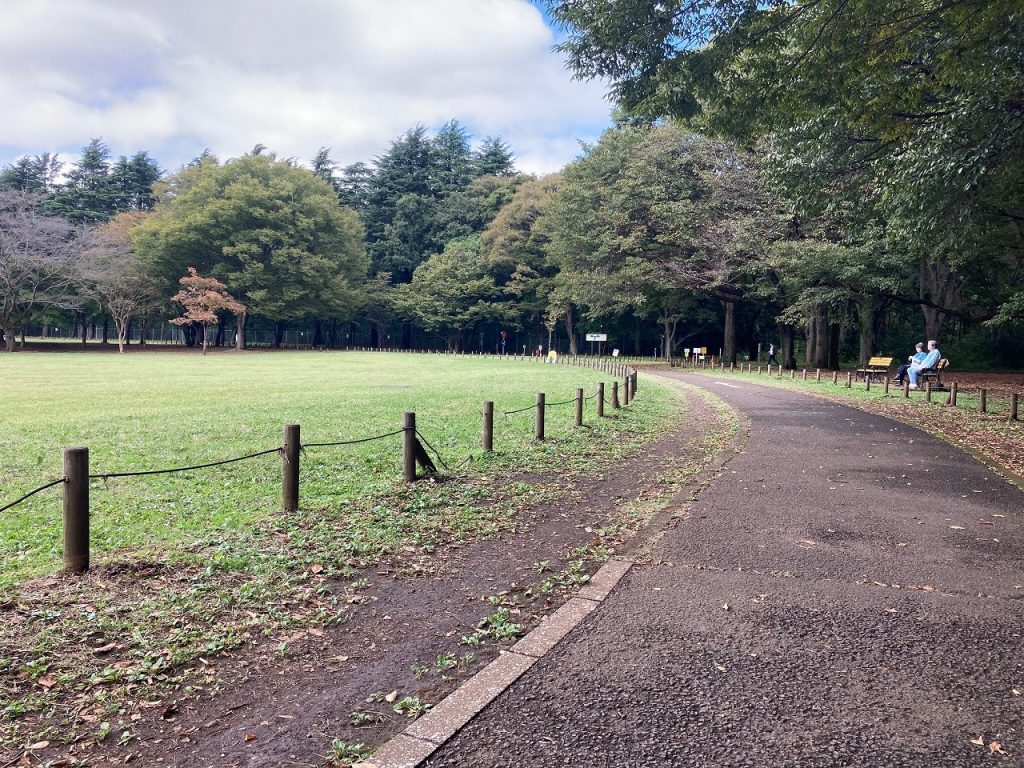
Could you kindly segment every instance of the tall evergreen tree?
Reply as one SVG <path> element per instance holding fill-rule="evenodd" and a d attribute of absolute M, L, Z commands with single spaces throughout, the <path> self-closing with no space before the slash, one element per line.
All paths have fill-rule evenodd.
<path fill-rule="evenodd" d="M 432 191 L 437 198 L 444 199 L 464 189 L 473 177 L 473 158 L 470 148 L 468 131 L 457 120 L 451 120 L 443 125 L 431 142 L 433 150 L 432 155 Z"/>
<path fill-rule="evenodd" d="M 499 136 L 488 136 L 483 140 L 473 156 L 474 175 L 478 176 L 491 175 L 505 177 L 515 176 L 516 172 L 514 164 L 515 157 L 510 148 Z"/>
<path fill-rule="evenodd" d="M 83 149 L 80 158 L 68 174 L 65 182 L 44 205 L 47 212 L 62 216 L 76 222 L 93 223 L 109 220 L 116 212 L 118 195 L 110 174 L 110 149 L 100 138 L 94 138 Z"/>
<path fill-rule="evenodd" d="M 56 153 L 45 152 L 39 155 L 31 156 L 26 155 L 5 167 L 0 173 L 0 191 L 13 191 L 44 195 L 54 192 L 63 164 Z"/>
<path fill-rule="evenodd" d="M 111 169 L 110 182 L 115 192 L 114 206 L 117 212 L 152 210 L 156 202 L 152 186 L 160 179 L 162 172 L 155 160 L 144 151 L 139 151 L 130 158 L 121 156 Z"/>

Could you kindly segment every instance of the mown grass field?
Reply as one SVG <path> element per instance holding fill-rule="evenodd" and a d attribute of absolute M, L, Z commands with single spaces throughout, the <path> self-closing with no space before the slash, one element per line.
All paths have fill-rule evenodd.
<path fill-rule="evenodd" d="M 665 410 L 668 395 L 657 386 L 648 387 L 639 401 L 640 421 L 607 420 L 596 430 L 573 434 L 571 404 L 548 409 L 548 444 L 539 448 L 532 439 L 532 411 L 503 418 L 501 411 L 531 405 L 537 391 L 545 391 L 549 402 L 570 399 L 579 385 L 592 395 L 598 381 L 612 378 L 595 370 L 516 361 L 430 355 L 318 352 L 188 354 L 156 353 L 118 355 L 35 353 L 7 355 L 0 359 L 0 380 L 6 412 L 0 424 L 0 505 L 60 475 L 63 447 L 88 445 L 92 473 L 135 471 L 193 465 L 280 446 L 283 423 L 300 423 L 303 444 L 359 438 L 398 430 L 403 411 L 416 411 L 419 429 L 450 465 L 475 456 L 467 471 L 528 469 L 555 453 L 583 457 L 596 434 L 636 429 Z M 235 533 L 242 536 L 277 513 L 280 505 L 280 458 L 272 455 L 236 464 L 178 474 L 93 481 L 91 492 L 93 559 L 132 549 L 141 558 L 200 550 Z M 327 509 L 332 517 L 363 500 L 387 497 L 401 479 L 400 436 L 356 446 L 308 449 L 302 460 L 301 503 L 305 510 Z M 0 587 L 9 588 L 24 579 L 60 568 L 60 487 L 47 490 L 0 516 Z M 383 516 L 365 526 L 354 523 L 347 532 L 353 554 L 386 547 L 392 535 Z M 479 440 L 481 402 L 495 400 L 495 456 L 480 457 Z M 593 425 L 594 401 L 585 404 Z"/>

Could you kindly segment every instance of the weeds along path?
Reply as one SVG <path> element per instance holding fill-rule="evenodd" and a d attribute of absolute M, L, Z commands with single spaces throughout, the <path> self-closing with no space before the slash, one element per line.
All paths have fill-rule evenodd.
<path fill-rule="evenodd" d="M 71 729 L 53 718 L 51 745 L 36 751 L 40 759 L 70 756 L 93 765 L 120 764 L 131 760 L 173 766 L 236 766 L 322 765 L 364 752 L 402 729 L 409 719 L 440 699 L 564 602 L 612 552 L 643 550 L 649 527 L 666 507 L 686 503 L 723 451 L 732 447 L 737 425 L 733 411 L 693 387 L 673 385 L 677 392 L 676 411 L 659 437 L 611 463 L 594 462 L 592 469 L 548 464 L 541 470 L 502 481 L 529 500 L 509 528 L 466 544 L 454 538 L 431 545 L 428 551 L 414 549 L 379 566 L 354 572 L 343 582 L 322 584 L 324 590 L 344 595 L 345 615 L 339 623 L 285 622 L 264 637 L 253 635 L 239 651 L 202 656 L 176 685 L 150 688 L 140 679 L 136 701 L 122 701 L 130 727 L 110 731 L 102 741 L 86 737 L 71 745 L 59 745 L 60 734 Z M 93 734 L 116 717 L 94 705 L 78 713 L 66 712 L 81 730 L 83 716 Z M 138 572 L 138 579 L 163 578 L 159 572 Z M 483 514 L 491 502 L 482 495 L 476 501 Z M 32 738 L 48 736 L 37 730 Z"/>
<path fill-rule="evenodd" d="M 1024 747 L 1024 493 L 957 448 L 896 421 L 794 392 L 732 379 L 667 372 L 715 393 L 749 417 L 749 438 L 693 503 L 677 510 L 647 561 L 636 564 L 601 605 L 423 765 L 433 767 L 669 766 L 919 768 L 1022 765 Z"/>

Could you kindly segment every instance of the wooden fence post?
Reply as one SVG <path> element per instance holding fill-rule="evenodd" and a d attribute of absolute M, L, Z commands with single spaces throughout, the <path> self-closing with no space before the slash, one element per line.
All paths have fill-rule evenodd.
<path fill-rule="evenodd" d="M 838 382 L 838 370 L 834 370 L 833 373 L 832 382 L 835 386 Z"/>
<path fill-rule="evenodd" d="M 583 403 L 584 391 L 581 387 L 576 389 L 575 406 L 575 427 L 582 427 L 583 423 Z"/>
<path fill-rule="evenodd" d="M 618 395 L 618 384 L 617 380 L 612 382 L 611 397 L 611 403 L 613 409 L 617 409 L 620 407 Z"/>
<path fill-rule="evenodd" d="M 870 391 L 871 385 L 871 375 L 866 373 L 865 378 L 865 391 Z"/>
<path fill-rule="evenodd" d="M 930 380 L 925 382 L 925 388 L 926 402 L 932 402 L 932 384 Z"/>
<path fill-rule="evenodd" d="M 904 399 L 909 399 L 910 394 L 910 386 L 909 375 L 904 378 L 903 387 L 903 395 Z"/>
<path fill-rule="evenodd" d="M 89 567 L 89 460 L 87 447 L 66 448 L 63 453 L 63 468 L 65 481 L 63 491 L 63 562 L 65 570 L 74 573 L 84 573 Z"/>
<path fill-rule="evenodd" d="M 816 372 L 816 382 L 819 383 L 821 382 L 821 369 L 817 367 Z"/>
<path fill-rule="evenodd" d="M 285 512 L 294 512 L 298 510 L 299 498 L 299 488 L 300 452 L 301 448 L 299 424 L 285 424 L 284 429 L 284 437 L 282 459 L 282 507 Z"/>
<path fill-rule="evenodd" d="M 605 385 L 603 381 L 598 384 L 598 389 L 596 398 L 597 404 L 597 417 L 604 417 L 605 389 Z"/>
<path fill-rule="evenodd" d="M 1009 421 L 1018 421 L 1018 393 L 1015 392 L 1010 394 L 1010 406 Z"/>
<path fill-rule="evenodd" d="M 979 410 L 982 414 L 987 412 L 987 389 L 982 387 L 979 392 Z"/>
<path fill-rule="evenodd" d="M 958 387 L 958 382 L 952 382 L 950 386 L 949 397 L 948 395 L 947 405 L 954 407 L 957 405 Z"/>
<path fill-rule="evenodd" d="M 482 434 L 481 446 L 483 451 L 490 452 L 493 450 L 493 421 L 494 405 L 493 401 L 485 401 L 483 409 Z"/>
<path fill-rule="evenodd" d="M 416 419 L 415 412 L 405 412 L 403 418 L 403 478 L 406 483 L 413 483 L 416 479 Z"/>
<path fill-rule="evenodd" d="M 538 392 L 536 398 L 535 421 L 535 438 L 538 440 L 544 440 L 545 414 L 545 394 Z"/>
<path fill-rule="evenodd" d="M 890 386 L 890 380 L 888 376 L 884 376 L 883 380 L 884 384 L 883 389 L 883 394 L 888 397 Z"/>
<path fill-rule="evenodd" d="M 628 375 L 623 381 L 622 392 L 622 403 L 623 407 L 628 406 L 630 402 L 630 392 L 629 379 Z"/>
<path fill-rule="evenodd" d="M 848 376 L 846 384 L 846 388 L 848 388 L 848 389 L 852 387 L 853 373 L 851 370 L 849 373 L 848 371 Z"/>

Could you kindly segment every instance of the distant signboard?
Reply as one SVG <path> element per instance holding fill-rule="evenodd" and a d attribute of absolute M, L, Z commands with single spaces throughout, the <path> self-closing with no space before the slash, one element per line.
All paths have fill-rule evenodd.
<path fill-rule="evenodd" d="M 586 341 L 591 342 L 603 342 L 607 341 L 607 334 L 603 333 L 586 333 L 585 335 Z"/>

